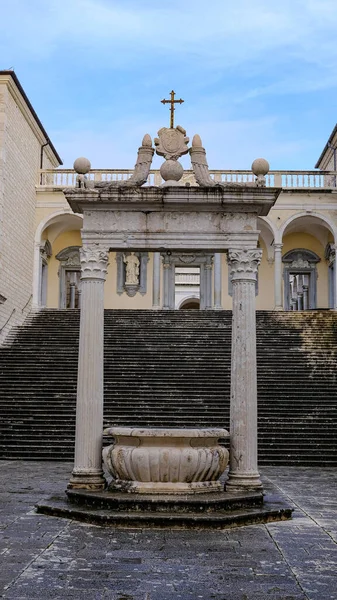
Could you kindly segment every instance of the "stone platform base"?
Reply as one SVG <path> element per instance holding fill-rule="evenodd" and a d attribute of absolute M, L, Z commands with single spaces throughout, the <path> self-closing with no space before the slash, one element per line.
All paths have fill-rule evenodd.
<path fill-rule="evenodd" d="M 262 493 L 247 493 L 243 495 L 226 493 L 211 493 L 196 497 L 188 496 L 173 497 L 169 495 L 156 496 L 141 494 L 130 494 L 115 492 L 93 492 L 81 490 L 67 490 L 68 501 L 63 497 L 53 497 L 46 501 L 39 503 L 36 508 L 39 513 L 97 524 L 124 527 L 149 527 L 222 528 L 289 519 L 293 510 L 285 500 L 274 491 L 264 501 Z"/>

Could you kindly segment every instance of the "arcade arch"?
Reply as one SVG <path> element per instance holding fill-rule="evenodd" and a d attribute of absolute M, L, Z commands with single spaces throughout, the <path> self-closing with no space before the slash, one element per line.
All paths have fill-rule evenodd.
<path fill-rule="evenodd" d="M 200 299 L 198 298 L 192 297 L 188 297 L 183 300 L 178 307 L 179 310 L 199 310 L 200 308 Z"/>
<path fill-rule="evenodd" d="M 336 233 L 334 224 L 324 215 L 303 212 L 291 216 L 282 226 L 279 231 L 279 238 L 282 244 L 283 284 L 283 306 L 285 310 L 302 310 L 316 308 L 335 308 L 336 289 L 335 254 L 331 252 L 327 261 L 327 248 L 334 248 Z"/>
<path fill-rule="evenodd" d="M 33 305 L 35 308 L 43 306 L 57 307 L 61 306 L 60 301 L 60 289 L 58 272 L 61 263 L 56 259 L 56 255 L 62 250 L 70 246 L 75 246 L 79 247 L 82 245 L 80 231 L 82 227 L 83 220 L 82 216 L 77 215 L 68 210 L 62 210 L 48 216 L 40 222 L 36 230 L 34 244 L 34 263 L 33 286 Z"/>

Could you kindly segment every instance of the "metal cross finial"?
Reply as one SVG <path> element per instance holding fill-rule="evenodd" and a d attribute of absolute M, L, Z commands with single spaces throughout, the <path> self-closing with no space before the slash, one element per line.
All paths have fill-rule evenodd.
<path fill-rule="evenodd" d="M 170 128 L 174 128 L 174 113 L 175 109 L 174 104 L 176 103 L 180 103 L 180 104 L 184 102 L 184 100 L 180 98 L 179 100 L 174 99 L 175 94 L 176 93 L 172 90 L 170 94 L 171 95 L 171 99 L 170 100 L 166 100 L 166 99 L 161 100 L 161 103 L 166 104 L 166 103 L 170 103 L 171 104 L 170 111 L 171 112 L 170 119 Z"/>

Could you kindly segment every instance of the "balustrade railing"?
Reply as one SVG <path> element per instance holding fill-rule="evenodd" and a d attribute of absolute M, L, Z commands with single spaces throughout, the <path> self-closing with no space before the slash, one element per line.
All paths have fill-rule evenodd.
<path fill-rule="evenodd" d="M 176 274 L 175 277 L 175 284 L 182 285 L 199 285 L 200 283 L 200 276 L 197 274 Z"/>
<path fill-rule="evenodd" d="M 269 187 L 280 187 L 288 189 L 329 189 L 337 187 L 337 172 L 333 171 L 270 171 L 266 177 L 266 185 Z M 40 171 L 39 175 L 38 188 L 50 188 L 61 189 L 69 187 L 74 187 L 76 182 L 76 172 L 72 169 L 45 169 Z M 254 182 L 255 176 L 250 170 L 211 170 L 210 175 L 216 181 L 227 183 L 250 183 Z M 133 171 L 128 169 L 114 170 L 97 169 L 90 171 L 88 177 L 97 182 L 126 180 L 132 175 Z M 157 186 L 163 183 L 159 170 L 151 170 L 149 176 L 147 185 L 152 186 Z M 193 185 L 197 185 L 192 170 L 184 171 L 184 175 L 181 181 L 182 185 L 188 184 Z"/>

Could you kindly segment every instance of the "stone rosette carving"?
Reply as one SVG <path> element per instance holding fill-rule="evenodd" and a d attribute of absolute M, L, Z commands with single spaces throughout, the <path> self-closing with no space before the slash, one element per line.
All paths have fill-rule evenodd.
<path fill-rule="evenodd" d="M 96 244 L 83 246 L 80 250 L 81 274 L 81 279 L 99 279 L 105 281 L 106 277 L 109 255 L 109 249 Z"/>
<path fill-rule="evenodd" d="M 262 249 L 245 249 L 241 250 L 233 249 L 229 249 L 228 252 L 227 258 L 232 282 L 242 279 L 256 281 L 257 271 L 258 273 L 258 267 L 261 261 L 262 255 Z"/>
<path fill-rule="evenodd" d="M 229 433 L 224 429 L 189 429 L 112 427 L 103 432 L 116 440 L 114 444 L 103 449 L 103 459 L 107 469 L 114 479 L 109 487 L 111 491 L 116 490 L 139 493 L 154 494 L 190 494 L 223 491 L 223 486 L 218 480 L 228 464 L 229 453 L 226 448 L 220 446 L 218 442 L 219 438 L 229 438 Z"/>

